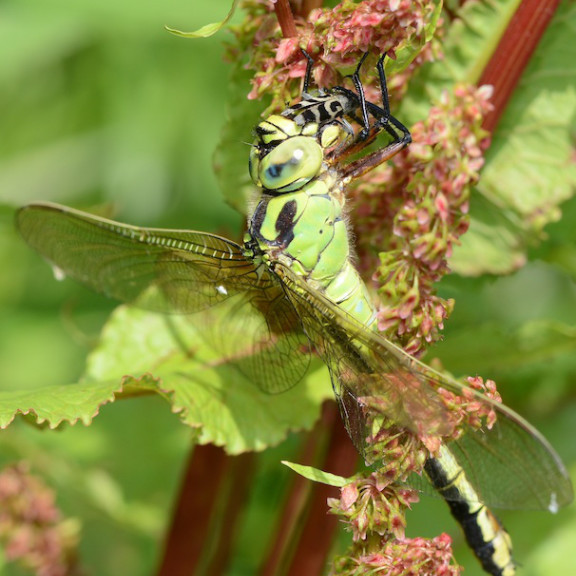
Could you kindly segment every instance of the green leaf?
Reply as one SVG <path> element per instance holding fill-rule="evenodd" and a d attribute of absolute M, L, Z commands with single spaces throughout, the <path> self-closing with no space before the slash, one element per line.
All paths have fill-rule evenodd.
<path fill-rule="evenodd" d="M 115 401 L 117 395 L 121 393 L 123 388 L 122 383 L 117 381 L 108 381 L 88 384 L 82 384 L 63 386 L 46 387 L 35 390 L 6 390 L 0 391 L 0 428 L 4 429 L 12 422 L 17 414 L 28 416 L 31 421 L 38 425 L 46 425 L 52 429 L 59 427 L 64 422 L 72 424 L 79 422 L 85 425 L 91 424 L 93 418 L 98 415 L 101 406 Z"/>
<path fill-rule="evenodd" d="M 450 260 L 450 266 L 453 271 L 464 276 L 478 276 L 485 273 L 500 275 L 506 274 L 523 266 L 526 262 L 526 248 L 530 238 L 528 234 L 522 231 L 520 227 L 510 220 L 506 213 L 475 190 L 472 194 L 470 225 L 469 229 L 461 239 L 462 244 L 454 247 L 454 253 Z"/>
<path fill-rule="evenodd" d="M 186 425 L 197 429 L 197 441 L 202 444 L 212 443 L 223 447 L 231 454 L 264 449 L 283 441 L 289 432 L 311 428 L 318 417 L 321 403 L 332 396 L 327 370 L 316 370 L 321 364 L 319 360 L 305 380 L 284 394 L 266 395 L 240 374 L 234 367 L 220 359 L 217 354 L 202 338 L 188 317 L 166 317 L 120 306 L 113 314 L 103 331 L 100 346 L 89 356 L 85 380 L 80 384 L 45 388 L 22 392 L 0 392 L 0 427 L 7 427 L 16 414 L 32 414 L 36 424 L 48 424 L 52 429 L 64 422 L 90 424 L 101 406 L 118 398 L 154 393 L 163 397 Z M 205 325 L 199 320 L 197 327 Z"/>
<path fill-rule="evenodd" d="M 483 258 L 486 247 L 477 241 L 483 227 L 476 212 L 472 211 L 470 232 L 463 238 L 462 246 L 455 249 L 451 265 L 455 271 L 468 274 L 505 273 L 516 269 L 524 263 L 528 247 L 543 236 L 544 225 L 559 219 L 561 215 L 559 205 L 573 195 L 576 185 L 576 166 L 573 161 L 573 135 L 576 130 L 576 94 L 573 89 L 573 79 L 576 75 L 576 61 L 565 48 L 571 41 L 576 23 L 576 7 L 565 4 L 549 27 L 500 121 L 491 146 L 486 155 L 486 162 L 477 191 L 501 213 L 501 218 L 495 221 L 489 239 L 483 234 L 485 240 L 509 236 L 500 253 L 501 261 Z"/>
<path fill-rule="evenodd" d="M 430 103 L 438 100 L 443 91 L 452 91 L 456 83 L 475 84 L 479 79 L 482 71 L 489 60 L 512 15 L 519 4 L 519 0 L 496 0 L 491 2 L 473 2 L 464 4 L 459 10 L 459 18 L 453 21 L 447 29 L 442 41 L 442 50 L 444 58 L 424 65 L 411 80 L 409 92 L 402 103 L 401 117 L 416 122 L 427 117 Z"/>
<path fill-rule="evenodd" d="M 200 332 L 207 321 L 214 322 L 214 315 L 208 321 L 200 315 L 167 317 L 121 306 L 115 312 L 103 331 L 101 344 L 89 358 L 86 377 L 97 381 L 108 380 L 130 374 L 127 382 L 139 387 L 138 378 L 150 371 L 159 382 L 158 390 L 186 425 L 198 429 L 198 442 L 202 444 L 212 443 L 225 448 L 228 453 L 236 454 L 251 450 L 262 450 L 283 441 L 289 432 L 311 428 L 317 419 L 322 401 L 332 396 L 326 369 L 310 371 L 305 380 L 284 394 L 274 395 L 264 394 L 233 367 L 221 359 L 216 351 L 205 341 Z M 226 314 L 225 307 L 220 306 L 209 314 Z M 318 360 L 314 368 L 323 366 Z"/>
<path fill-rule="evenodd" d="M 312 467 L 298 464 L 286 461 L 282 461 L 282 463 L 304 477 L 315 482 L 321 483 L 336 487 L 342 487 L 350 483 L 351 479 L 332 474 Z"/>
<path fill-rule="evenodd" d="M 228 14 L 225 19 L 219 22 L 208 24 L 193 32 L 185 32 L 166 26 L 165 27 L 166 30 L 175 35 L 186 38 L 205 38 L 213 35 L 223 28 L 229 21 L 232 17 L 237 7 L 239 0 L 234 0 Z"/>
<path fill-rule="evenodd" d="M 571 45 L 576 24 L 576 8 L 573 3 L 563 2 L 537 48 L 493 136 L 479 184 L 472 196 L 470 229 L 455 249 L 449 265 L 456 272 L 463 275 L 502 274 L 518 269 L 525 263 L 527 250 L 543 237 L 543 230 L 546 225 L 559 219 L 561 203 L 573 196 L 576 185 L 576 166 L 573 161 L 573 135 L 576 130 L 576 94 L 573 89 L 573 79 L 576 75 L 576 61 L 566 47 Z M 462 9 L 462 18 L 449 28 L 443 47 L 445 60 L 426 65 L 414 79 L 402 107 L 402 117 L 415 121 L 425 118 L 429 101 L 437 99 L 443 90 L 451 91 L 456 83 L 476 83 L 517 5 L 517 0 L 499 0 L 495 2 L 468 3 Z"/>
<path fill-rule="evenodd" d="M 213 162 L 216 175 L 221 190 L 227 202 L 239 212 L 245 214 L 255 188 L 248 171 L 248 162 L 250 147 L 246 144 L 248 139 L 252 138 L 253 130 L 260 118 L 260 114 L 265 107 L 261 101 L 248 100 L 247 96 L 253 72 L 245 68 L 242 61 L 239 59 L 234 62 L 230 75 L 229 85 L 230 89 L 226 112 L 227 120 L 221 132 L 219 142 L 214 154 Z"/>
<path fill-rule="evenodd" d="M 541 245 L 538 249 L 531 252 L 532 259 L 542 260 L 550 263 L 562 270 L 574 280 L 576 280 L 576 247 L 573 242 L 574 236 L 574 222 L 576 222 L 576 197 L 572 197 L 571 199 L 562 205 L 562 219 L 558 222 L 546 227 L 547 241 Z"/>
<path fill-rule="evenodd" d="M 547 319 L 527 322 L 515 330 L 504 330 L 494 324 L 481 324 L 454 333 L 452 338 L 441 343 L 435 351 L 440 351 L 441 358 L 451 370 L 461 373 L 482 361 L 485 370 L 495 371 L 512 370 L 537 362 L 550 362 L 566 354 L 574 355 L 576 348 L 576 327 Z"/>

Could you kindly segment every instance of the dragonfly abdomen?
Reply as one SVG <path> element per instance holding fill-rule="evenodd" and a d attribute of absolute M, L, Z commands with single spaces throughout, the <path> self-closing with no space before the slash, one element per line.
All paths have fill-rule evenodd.
<path fill-rule="evenodd" d="M 370 295 L 364 282 L 349 259 L 329 285 L 325 287 L 324 292 L 325 296 L 357 320 L 370 328 L 374 326 L 376 318 L 376 311 Z"/>
<path fill-rule="evenodd" d="M 516 575 L 515 564 L 512 557 L 512 546 L 510 536 L 497 518 L 481 501 L 477 493 L 448 447 L 443 445 L 437 457 L 429 458 L 425 465 L 425 472 L 430 481 L 439 493 L 446 501 L 454 517 L 461 525 L 467 541 L 469 545 L 481 563 L 485 571 L 494 576 L 512 576 Z"/>

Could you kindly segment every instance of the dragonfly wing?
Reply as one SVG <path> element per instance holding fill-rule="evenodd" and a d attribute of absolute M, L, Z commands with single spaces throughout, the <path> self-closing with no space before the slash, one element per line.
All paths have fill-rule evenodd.
<path fill-rule="evenodd" d="M 490 506 L 509 508 L 528 508 L 553 510 L 570 502 L 573 496 L 569 477 L 560 459 L 541 434 L 517 414 L 502 404 L 432 369 L 416 360 L 378 334 L 367 329 L 323 296 L 312 290 L 290 270 L 277 266 L 276 271 L 283 280 L 289 296 L 302 319 L 305 331 L 329 367 L 335 393 L 348 431 L 354 443 L 369 465 L 377 462 L 377 457 L 370 455 L 370 439 L 376 430 L 367 415 L 370 410 L 377 410 L 384 422 L 420 437 L 444 437 L 453 454 L 478 493 L 479 500 Z M 495 422 L 476 427 L 473 422 L 460 419 L 455 422 L 455 413 L 449 400 L 463 399 L 481 413 L 495 415 Z"/>
<path fill-rule="evenodd" d="M 119 223 L 55 204 L 32 204 L 19 210 L 16 217 L 17 227 L 26 242 L 52 264 L 56 272 L 70 277 L 107 296 L 154 311 L 189 313 L 207 308 L 257 284 L 258 277 L 254 263 L 244 257 L 240 246 L 218 236 L 197 232 L 143 228 Z"/>
<path fill-rule="evenodd" d="M 195 231 L 150 229 L 122 224 L 59 205 L 43 203 L 29 205 L 19 210 L 16 217 L 17 227 L 27 243 L 49 261 L 58 273 L 72 278 L 103 294 L 148 310 L 166 313 L 195 313 L 203 310 L 206 316 L 194 320 L 225 362 L 233 362 L 241 372 L 267 392 L 279 392 L 289 388 L 301 380 L 309 364 L 308 341 L 302 330 L 300 320 L 276 276 L 264 265 L 258 266 L 244 255 L 240 245 L 218 236 Z M 211 308 L 225 303 L 227 315 L 222 311 L 210 313 Z"/>
<path fill-rule="evenodd" d="M 194 321 L 203 326 L 203 335 L 213 348 L 219 351 L 221 357 L 233 363 L 242 374 L 255 383 L 266 393 L 275 394 L 286 391 L 302 380 L 309 366 L 311 346 L 292 304 L 285 297 L 284 292 L 277 279 L 273 278 L 276 282 L 266 289 L 258 291 L 253 289 L 249 292 L 234 296 L 216 308 L 211 308 L 194 316 Z"/>
<path fill-rule="evenodd" d="M 475 487 L 482 501 L 496 507 L 505 508 L 539 509 L 554 512 L 573 501 L 573 489 L 569 475 L 561 460 L 547 440 L 531 425 L 506 406 L 497 404 L 495 410 L 497 418 L 495 424 L 488 430 L 467 433 L 449 444 L 450 449 L 459 464 L 465 471 L 468 478 Z"/>

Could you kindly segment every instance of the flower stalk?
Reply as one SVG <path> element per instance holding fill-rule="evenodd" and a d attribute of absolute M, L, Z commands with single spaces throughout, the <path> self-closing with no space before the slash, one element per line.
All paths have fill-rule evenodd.
<path fill-rule="evenodd" d="M 351 218 L 357 238 L 358 267 L 379 299 L 377 328 L 414 356 L 421 356 L 429 345 L 439 339 L 444 321 L 451 313 L 455 302 L 436 296 L 435 285 L 449 271 L 448 258 L 468 227 L 469 193 L 478 180 L 490 139 L 481 124 L 491 109 L 489 87 L 459 86 L 432 104 L 427 118 L 410 127 L 414 143 L 395 158 L 393 163 L 372 171 L 348 191 L 354 209 Z M 385 52 L 390 60 L 405 61 L 401 71 L 390 76 L 388 85 L 392 107 L 397 106 L 408 89 L 412 75 L 423 63 L 442 57 L 438 39 L 442 34 L 441 21 L 436 21 L 438 2 L 427 0 L 345 0 L 333 8 L 317 8 L 292 14 L 297 34 L 287 33 L 275 23 L 272 4 L 263 0 L 245 0 L 246 21 L 234 30 L 237 39 L 236 54 L 242 45 L 249 55 L 248 67 L 255 70 L 248 99 L 267 97 L 271 101 L 263 115 L 283 110 L 286 104 L 299 96 L 307 62 L 302 53 L 302 47 L 314 58 L 313 84 L 319 88 L 343 85 L 364 54 L 369 53 L 363 84 L 368 101 L 380 102 L 380 84 L 373 71 L 377 57 Z M 421 474 L 426 459 L 436 452 L 445 438 L 457 438 L 463 426 L 491 426 L 493 415 L 473 398 L 461 398 L 449 393 L 438 395 L 445 418 L 436 429 L 407 431 L 389 423 L 391 397 L 367 395 L 354 391 L 372 433 L 366 436 L 367 461 L 378 464 L 379 470 L 358 475 L 342 488 L 340 498 L 329 498 L 330 513 L 337 515 L 352 533 L 352 546 L 345 556 L 335 559 L 330 574 L 351 576 L 380 573 L 397 576 L 427 573 L 443 576 L 457 576 L 461 569 L 453 563 L 450 538 L 444 534 L 432 539 L 405 538 L 406 512 L 419 498 L 402 484 L 411 473 Z M 471 388 L 497 394 L 490 383 L 479 381 L 470 382 Z M 408 376 L 402 376 L 399 385 L 418 384 Z M 422 422 L 432 422 L 432 416 L 419 415 Z M 431 25 L 436 29 L 436 39 L 431 39 Z M 414 410 L 427 409 L 424 400 Z"/>

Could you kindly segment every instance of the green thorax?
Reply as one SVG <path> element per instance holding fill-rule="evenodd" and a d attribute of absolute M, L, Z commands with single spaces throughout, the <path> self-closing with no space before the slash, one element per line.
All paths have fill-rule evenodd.
<path fill-rule="evenodd" d="M 328 152 L 343 144 L 351 135 L 338 119 L 324 122 L 300 122 L 284 115 L 272 115 L 256 127 L 257 138 L 250 155 L 250 174 L 260 189 L 257 204 L 250 217 L 245 242 L 251 256 L 262 259 L 272 268 L 280 264 L 288 267 L 302 278 L 313 288 L 324 295 L 365 325 L 374 324 L 375 311 L 366 287 L 352 263 L 352 249 L 345 208 L 344 182 L 340 176 L 337 165 L 332 165 L 327 158 Z"/>

